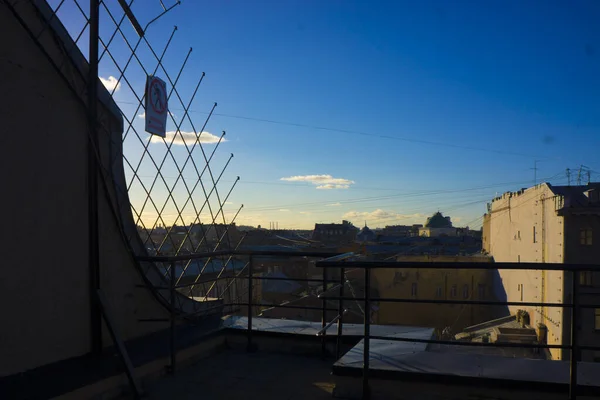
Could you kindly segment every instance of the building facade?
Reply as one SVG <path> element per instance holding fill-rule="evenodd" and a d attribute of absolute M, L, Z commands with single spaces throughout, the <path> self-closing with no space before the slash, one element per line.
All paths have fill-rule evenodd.
<path fill-rule="evenodd" d="M 564 263 L 579 264 L 599 264 L 600 243 L 592 237 L 600 231 L 600 204 L 598 197 L 599 183 L 582 186 L 555 186 L 543 183 L 533 187 L 515 192 L 508 192 L 492 201 L 484 218 L 483 235 L 483 249 L 498 262 Z M 571 303 L 572 273 L 560 271 L 522 270 L 498 270 L 495 285 L 496 297 L 510 301 L 557 303 Z M 528 312 L 533 327 L 546 327 L 548 344 L 568 344 L 570 340 L 570 312 L 568 308 L 512 306 L 508 308 L 513 315 L 521 308 Z M 600 308 L 594 309 L 582 309 L 579 314 L 581 319 L 579 341 L 583 345 L 593 345 L 600 342 Z M 580 302 L 589 304 L 600 303 L 600 276 L 598 271 L 580 273 Z M 568 350 L 551 349 L 552 359 L 568 359 Z M 598 360 L 600 356 L 597 352 L 583 352 L 581 360 L 586 361 Z"/>
<path fill-rule="evenodd" d="M 350 243 L 354 241 L 359 229 L 350 222 L 345 220 L 343 220 L 341 224 L 332 223 L 328 224 L 315 224 L 315 226 L 312 237 L 313 240 L 328 243 L 336 243 L 340 244 L 345 243 Z"/>
<path fill-rule="evenodd" d="M 372 269 L 372 285 L 381 298 L 407 298 L 427 300 L 493 300 L 492 284 L 494 271 L 478 269 L 438 269 L 431 268 Z M 486 321 L 495 317 L 495 310 L 489 307 L 477 305 L 409 303 L 381 302 L 373 323 L 432 327 L 441 332 L 445 329 L 455 333 L 466 327 Z M 483 256 L 424 256 L 397 256 L 395 260 L 405 262 L 409 261 L 434 263 L 439 262 L 492 262 L 491 258 Z"/>

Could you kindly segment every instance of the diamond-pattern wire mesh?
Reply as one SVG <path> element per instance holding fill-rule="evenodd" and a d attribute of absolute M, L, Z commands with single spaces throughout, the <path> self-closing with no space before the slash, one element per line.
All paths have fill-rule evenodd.
<path fill-rule="evenodd" d="M 123 163 L 127 182 L 126 188 L 131 204 L 131 210 L 141 239 L 149 255 L 176 255 L 238 248 L 244 238 L 233 242 L 229 231 L 241 209 L 229 221 L 223 209 L 238 180 L 221 196 L 219 186 L 233 155 L 215 170 L 216 156 L 226 132 L 218 137 L 204 132 L 217 105 L 213 105 L 198 131 L 189 111 L 201 87 L 204 77 L 203 72 L 187 99 L 181 84 L 192 50 L 188 51 L 180 67 L 173 73 L 165 65 L 165 59 L 172 56 L 168 51 L 178 29 L 174 27 L 161 51 L 157 51 L 146 36 L 153 22 L 179 4 L 175 2 L 157 11 L 158 16 L 146 24 L 144 37 L 138 36 L 117 0 L 100 2 L 100 71 L 114 71 L 114 75 L 103 81 L 117 105 L 124 98 L 134 105 L 128 112 L 121 108 L 125 128 L 123 134 L 123 159 L 113 161 Z M 176 267 L 177 283 L 187 283 L 184 293 L 205 300 L 210 297 L 222 298 L 225 302 L 236 303 L 243 297 L 235 275 L 241 275 L 248 264 L 230 257 L 220 257 L 186 262 Z M 143 129 L 145 77 L 156 74 L 168 83 L 168 103 L 174 108 L 183 110 L 182 115 L 168 114 L 170 129 L 165 139 L 146 133 Z M 61 0 L 48 2 L 54 11 L 54 16 L 62 22 L 83 54 L 87 56 L 89 13 L 88 3 L 83 0 Z M 167 278 L 170 272 L 168 265 L 157 265 Z M 214 276 L 223 278 L 223 284 L 205 278 Z M 135 1 L 129 0 L 131 7 Z"/>

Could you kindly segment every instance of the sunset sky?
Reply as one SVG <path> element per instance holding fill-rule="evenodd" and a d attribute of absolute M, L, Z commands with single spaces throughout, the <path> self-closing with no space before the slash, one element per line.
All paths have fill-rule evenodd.
<path fill-rule="evenodd" d="M 186 138 L 194 138 L 215 101 L 219 104 L 200 139 L 208 158 L 223 130 L 228 131 L 210 164 L 215 180 L 230 156 L 234 155 L 218 187 L 221 203 L 236 178 L 241 177 L 225 206 L 228 223 L 243 202 L 237 224 L 266 225 L 276 220 L 281 228 L 312 228 L 315 222 L 338 222 L 344 219 L 374 227 L 396 224 L 424 223 L 426 217 L 439 209 L 459 226 L 479 227 L 486 203 L 496 194 L 533 185 L 535 164 L 538 179 L 566 185 L 566 168 L 573 169 L 572 183 L 581 164 L 592 170 L 592 179 L 598 180 L 600 129 L 600 1 L 454 1 L 456 2 L 289 1 L 184 1 L 148 28 L 147 37 L 157 51 L 162 50 L 174 25 L 179 27 L 163 61 L 169 74 L 174 80 L 190 46 L 193 50 L 177 86 L 184 103 L 188 101 L 202 72 L 207 74 L 189 111 L 193 124 L 186 121 L 180 126 Z M 120 82 L 113 98 L 145 139 L 143 110 L 136 111 L 137 100 L 126 83 Z M 131 7 L 143 26 L 162 11 L 158 0 L 136 0 Z M 101 60 L 100 73 L 107 87 L 114 89 L 120 73 L 107 55 Z M 58 12 L 72 35 L 83 22 L 74 6 L 67 4 Z M 146 74 L 133 63 L 125 75 L 138 94 L 143 92 Z M 140 160 L 143 147 L 132 135 L 123 142 L 127 160 Z M 123 66 L 131 52 L 118 37 L 108 50 Z M 157 170 L 144 160 L 137 175 L 150 186 Z M 139 209 L 146 198 L 140 184 L 130 189 L 132 204 Z M 185 116 L 181 103 L 173 95 L 168 106 L 177 122 Z M 179 172 L 168 160 L 162 170 L 165 180 L 174 182 Z M 173 146 L 173 155 L 183 163 L 188 155 L 180 138 Z M 142 44 L 138 57 L 152 69 L 157 63 Z M 108 40 L 115 26 L 103 13 L 102 36 Z M 165 144 L 152 141 L 148 147 L 160 160 Z M 158 213 L 147 205 L 143 220 L 152 225 Z M 185 202 L 185 185 L 177 184 L 173 195 Z M 195 172 L 187 166 L 183 174 L 193 186 Z M 135 43 L 136 37 L 128 22 L 122 30 Z M 164 210 L 165 220 L 178 213 L 171 205 Z M 156 186 L 156 198 L 167 196 L 167 189 Z M 194 194 L 195 203 L 204 203 L 200 188 Z M 201 152 L 193 157 L 200 169 L 204 164 Z M 211 180 L 207 173 L 205 181 L 209 191 Z M 182 213 L 195 214 L 189 206 Z M 110 10 L 119 11 L 116 0 Z M 176 131 L 172 121 L 167 130 Z M 201 216 L 210 219 L 208 209 Z"/>

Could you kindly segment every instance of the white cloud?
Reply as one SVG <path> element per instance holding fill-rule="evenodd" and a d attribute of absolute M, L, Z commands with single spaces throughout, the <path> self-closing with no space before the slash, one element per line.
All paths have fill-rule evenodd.
<path fill-rule="evenodd" d="M 284 177 L 279 180 L 291 182 L 307 182 L 312 184 L 316 186 L 316 189 L 326 190 L 337 189 L 347 189 L 356 182 L 351 180 L 343 178 L 335 178 L 331 175 L 328 174 L 324 175 L 305 175 Z"/>
<path fill-rule="evenodd" d="M 114 89 L 114 93 L 115 92 L 119 90 L 121 86 L 121 82 L 117 81 L 119 80 L 113 76 L 109 76 L 108 78 L 98 77 L 106 88 L 108 90 L 112 92 Z"/>
<path fill-rule="evenodd" d="M 311 215 L 311 212 L 305 211 L 301 211 L 298 213 L 305 215 Z"/>
<path fill-rule="evenodd" d="M 323 184 L 325 185 L 320 185 L 315 188 L 318 189 L 323 190 L 340 189 L 347 189 L 351 186 L 347 185 L 328 184 Z"/>
<path fill-rule="evenodd" d="M 341 206 L 342 204 L 338 202 L 334 203 L 328 204 L 325 206 L 334 207 Z"/>
<path fill-rule="evenodd" d="M 189 146 L 194 144 L 196 140 L 197 136 L 195 132 L 190 132 L 182 131 L 178 132 L 174 131 L 167 131 L 165 139 L 169 144 L 174 137 L 175 137 L 173 144 L 180 145 L 186 144 Z M 199 142 L 203 144 L 216 144 L 219 140 L 219 136 L 214 135 L 208 132 L 203 132 L 200 134 L 200 138 Z M 158 136 L 153 135 L 150 142 L 157 143 L 162 143 L 162 138 Z M 223 137 L 222 142 L 224 142 L 227 140 Z"/>
<path fill-rule="evenodd" d="M 341 217 L 348 220 L 369 221 L 375 222 L 388 220 L 389 223 L 395 221 L 407 223 L 415 223 L 422 222 L 422 220 L 426 218 L 426 215 L 418 213 L 412 214 L 403 214 L 390 211 L 386 211 L 378 208 L 377 210 L 369 212 L 349 211 Z"/>
<path fill-rule="evenodd" d="M 234 204 L 234 203 L 230 201 L 227 201 L 223 204 L 230 205 Z"/>
<path fill-rule="evenodd" d="M 279 209 L 279 212 L 288 212 L 291 210 L 287 209 Z"/>

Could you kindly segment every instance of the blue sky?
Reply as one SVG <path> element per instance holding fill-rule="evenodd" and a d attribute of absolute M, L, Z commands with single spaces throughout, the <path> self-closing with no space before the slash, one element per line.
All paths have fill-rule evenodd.
<path fill-rule="evenodd" d="M 226 206 L 228 220 L 240 204 L 246 205 L 236 222 L 267 225 L 276 220 L 281 228 L 310 228 L 316 222 L 340 221 L 343 217 L 361 225 L 365 219 L 371 227 L 424 222 L 425 217 L 438 210 L 450 215 L 457 225 L 479 226 L 486 202 L 498 193 L 532 185 L 534 160 L 539 160 L 537 178 L 553 177 L 550 183 L 566 184 L 565 169 L 583 165 L 600 172 L 597 153 L 600 142 L 600 2 L 592 1 L 469 1 L 377 2 L 355 1 L 184 1 L 147 30 L 152 45 L 161 50 L 174 24 L 179 28 L 164 60 L 170 75 L 175 76 L 190 46 L 194 48 L 178 87 L 187 101 L 202 70 L 207 75 L 190 110 L 197 131 L 215 100 L 219 105 L 205 130 L 217 135 L 225 129 L 227 141 L 221 144 L 212 164 L 217 175 L 231 153 L 235 154 L 218 189 L 224 196 L 237 175 L 241 177 Z M 161 11 L 158 0 L 137 0 L 132 9 L 143 25 Z M 123 84 L 114 95 L 124 114 L 133 115 L 135 99 Z M 105 57 L 99 70 L 102 77 L 119 76 L 119 71 Z M 125 76 L 143 91 L 144 74 L 133 67 Z M 120 60 L 127 60 L 128 48 L 116 40 L 110 51 Z M 140 147 L 125 141 L 124 152 L 132 159 L 139 158 Z M 77 24 L 73 10 L 64 9 L 62 17 L 69 29 Z M 143 192 L 134 186 L 130 192 L 134 206 Z M 177 116 L 182 116 L 181 106 L 172 101 L 169 108 Z M 153 66 L 149 52 L 140 51 L 141 60 Z M 101 30 L 105 36 L 112 29 L 106 18 Z M 175 176 L 177 172 L 165 165 L 164 175 Z M 135 123 L 143 132 L 143 121 L 140 117 Z M 183 149 L 177 149 L 177 157 L 186 158 Z M 191 124 L 183 123 L 182 130 L 191 131 Z M 214 144 L 203 145 L 208 153 Z M 134 38 L 128 25 L 125 31 Z"/>

